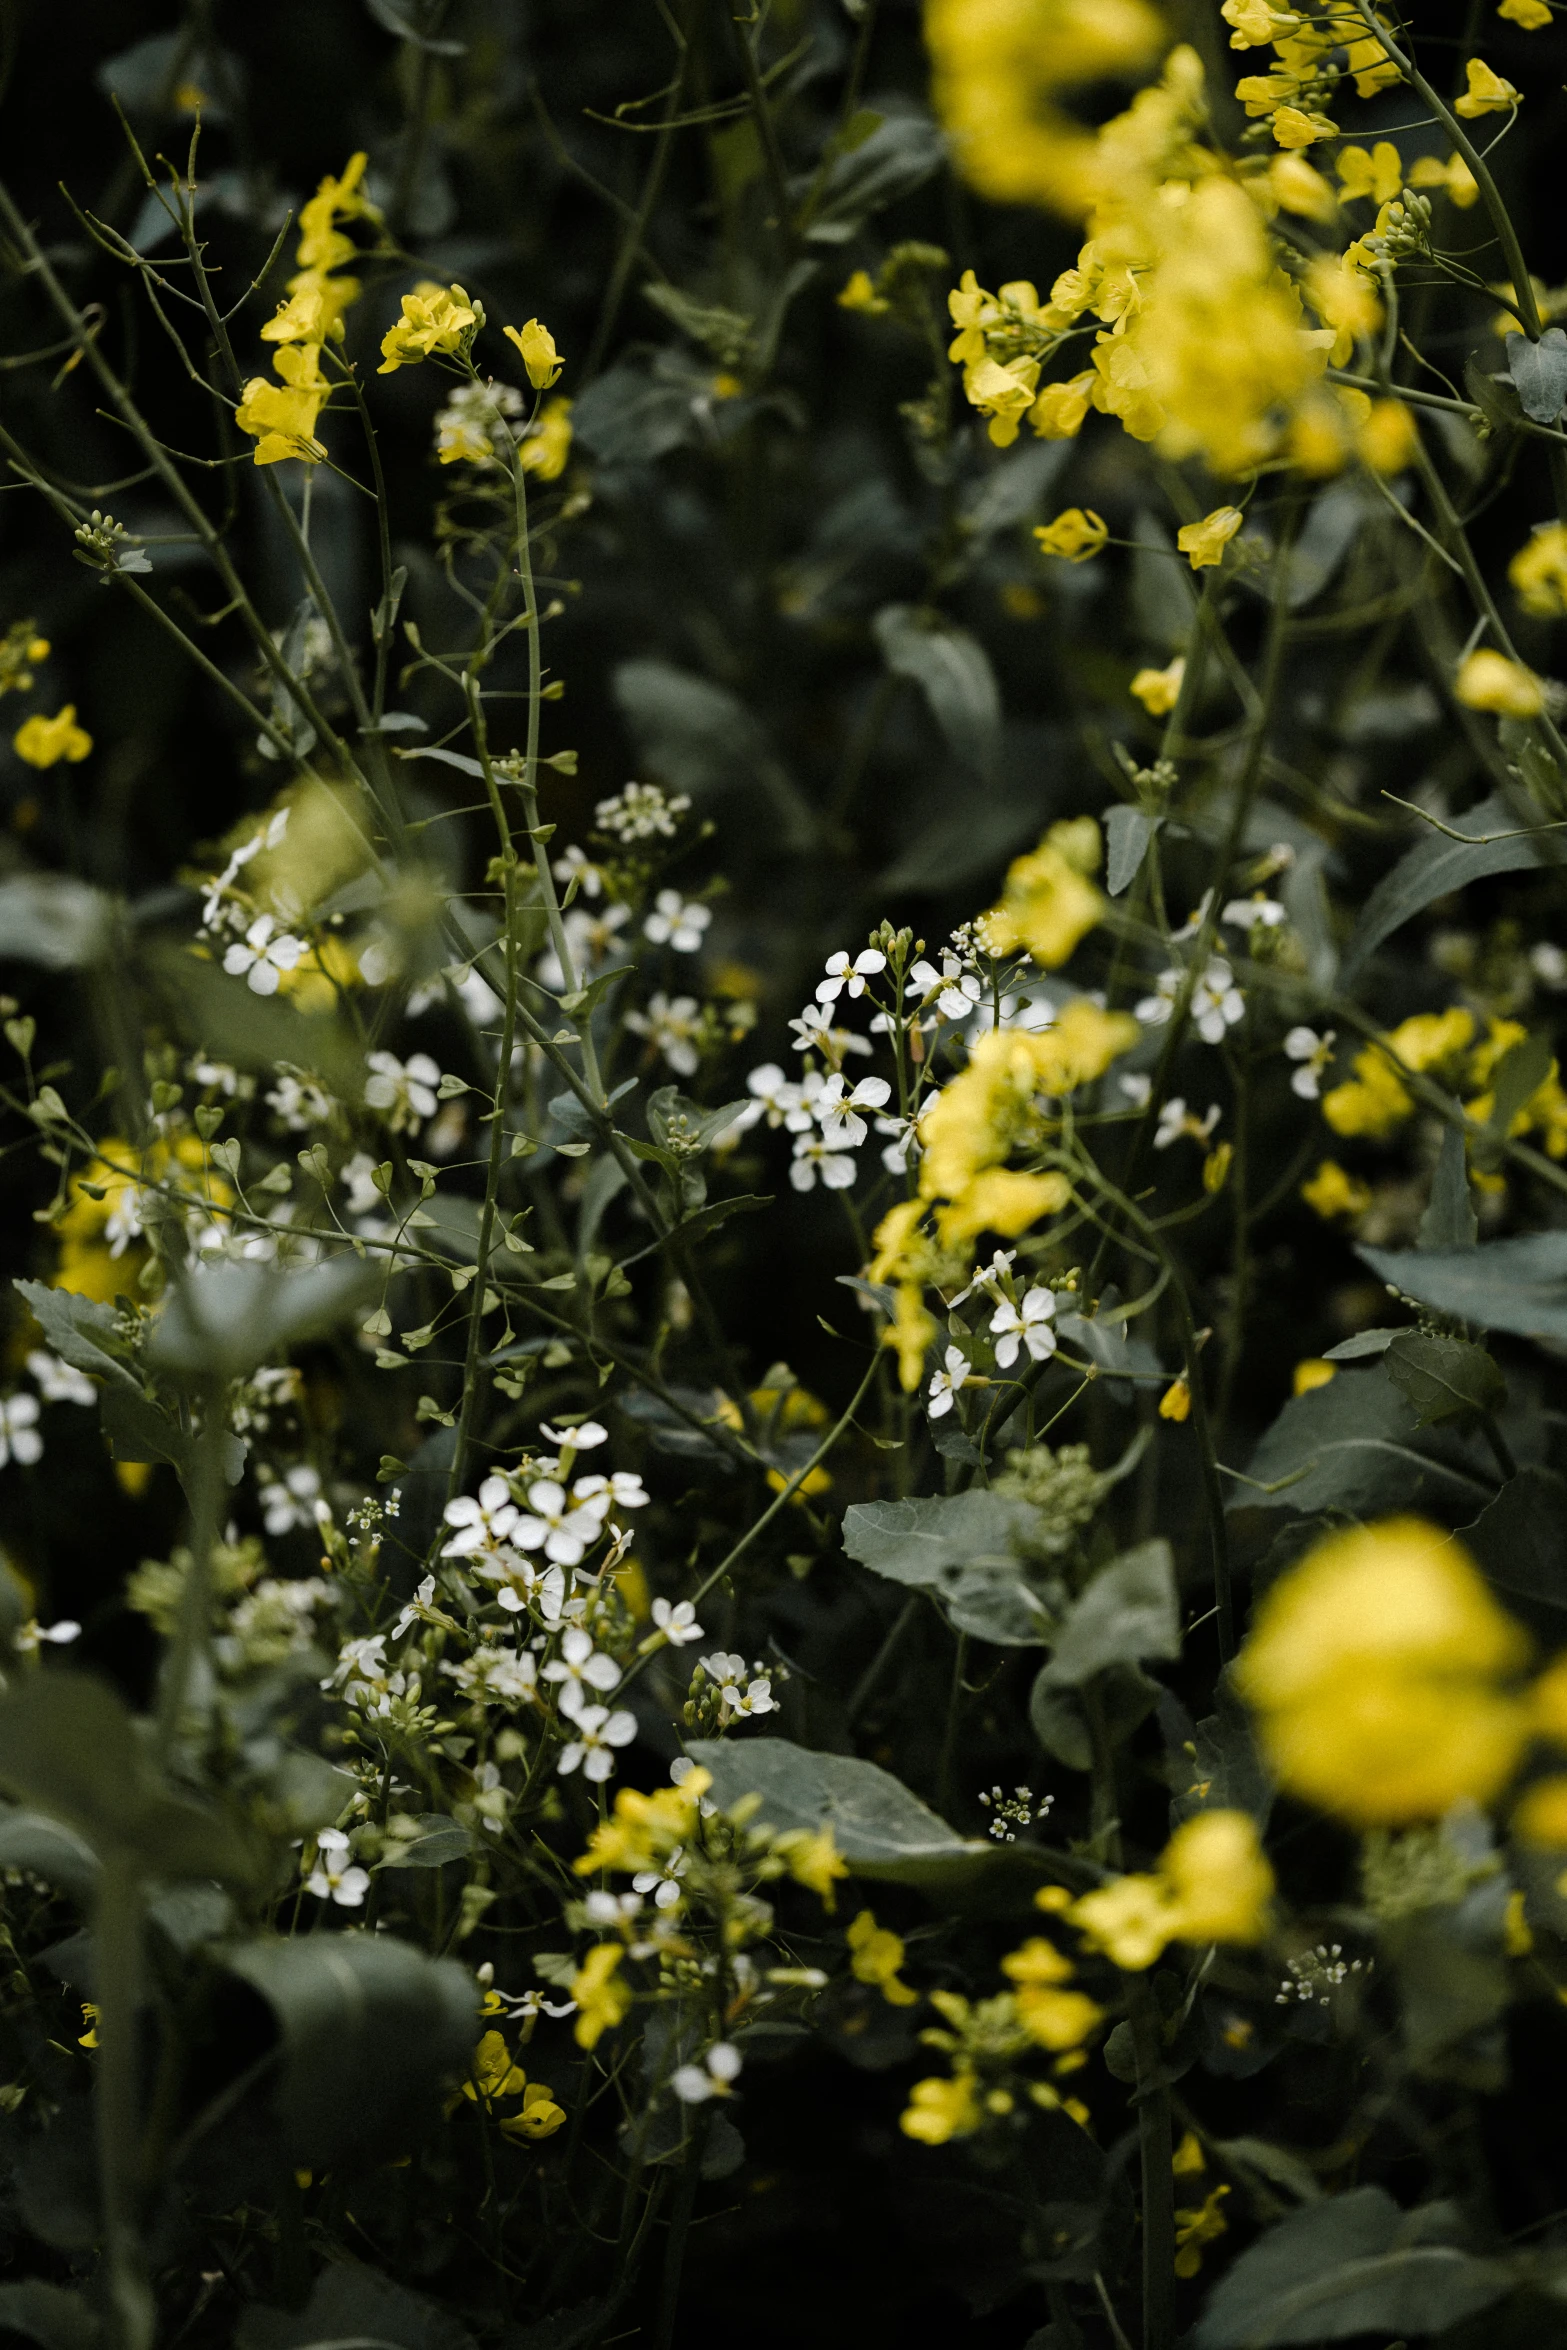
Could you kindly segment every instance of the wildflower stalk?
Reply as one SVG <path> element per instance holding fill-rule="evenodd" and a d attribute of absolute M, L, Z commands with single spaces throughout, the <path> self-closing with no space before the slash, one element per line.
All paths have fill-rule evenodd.
<path fill-rule="evenodd" d="M 98 2052 L 94 2102 L 104 2240 L 107 2316 L 112 2350 L 150 2350 L 155 2328 L 155 2308 L 140 2227 L 142 2180 L 139 2098 L 138 2017 L 142 1993 L 143 1890 L 133 1859 L 113 1852 L 104 1857 L 95 1909 L 96 1991 Z"/>
<path fill-rule="evenodd" d="M 201 1419 L 201 1440 L 197 1449 L 195 1473 L 188 1499 L 191 1510 L 190 1566 L 182 1587 L 173 1643 L 164 1662 L 157 1719 L 156 1746 L 160 1760 L 167 1761 L 177 1741 L 189 1696 L 209 1642 L 212 1605 L 212 1552 L 217 1535 L 223 1478 L 222 1455 L 226 1439 L 225 1393 L 220 1382 L 211 1379 L 202 1386 L 196 1399 Z"/>
<path fill-rule="evenodd" d="M 1175 2341 L 1174 2268 L 1176 2241 L 1174 2208 L 1173 2141 L 1170 2086 L 1164 2059 L 1162 2019 L 1151 1983 L 1144 1973 L 1128 1978 L 1128 2012 L 1135 2060 L 1143 2230 L 1143 2350 L 1171 2350 Z"/>

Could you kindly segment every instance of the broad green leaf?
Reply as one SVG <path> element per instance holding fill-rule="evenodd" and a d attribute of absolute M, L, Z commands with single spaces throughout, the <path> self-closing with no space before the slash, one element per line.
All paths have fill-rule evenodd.
<path fill-rule="evenodd" d="M 1107 848 L 1106 888 L 1112 897 L 1122 894 L 1134 880 L 1162 820 L 1148 815 L 1137 807 L 1122 803 L 1105 810 L 1103 819 Z"/>
<path fill-rule="evenodd" d="M 1458 1536 L 1480 1565 L 1496 1595 L 1553 1649 L 1567 1645 L 1567 1479 L 1549 1468 L 1525 1466 L 1507 1484 L 1473 1523 L 1460 1529 Z"/>
<path fill-rule="evenodd" d="M 869 134 L 849 146 L 841 145 L 805 232 L 807 243 L 836 247 L 850 240 L 868 217 L 917 189 L 940 168 L 946 148 L 938 126 L 922 111 L 909 108 L 895 113 L 888 111 Z"/>
<path fill-rule="evenodd" d="M 104 1432 L 116 1459 L 135 1462 L 163 1460 L 173 1465 L 189 1493 L 193 1487 L 200 1439 L 187 1432 L 175 1417 L 147 1394 L 115 1311 L 102 1303 L 41 1284 L 19 1281 L 14 1284 L 41 1325 L 52 1349 L 73 1367 L 100 1381 L 100 1406 Z M 247 1449 L 244 1441 L 223 1430 L 220 1439 L 223 1473 L 230 1484 L 237 1483 L 243 1472 Z"/>
<path fill-rule="evenodd" d="M 351 2350 L 370 2350 L 474 2350 L 473 2339 L 454 2315 L 378 2270 L 353 2260 L 330 2261 L 317 2278 L 304 2308 L 290 2311 L 251 2302 L 242 2311 L 234 2337 L 235 2350 Z"/>
<path fill-rule="evenodd" d="M 1412 1404 L 1378 1371 L 1341 1370 L 1330 1383 L 1287 1401 L 1252 1456 L 1244 1480 L 1235 1482 L 1227 1505 L 1232 1509 L 1283 1509 L 1303 1514 L 1327 1511 L 1353 1517 L 1395 1508 L 1457 1511 L 1486 1502 L 1494 1489 L 1494 1477 L 1452 1432 L 1421 1430 Z M 1394 1259 L 1398 1264 L 1428 1265 L 1453 1261 L 1411 1251 Z M 1470 1261 L 1486 1251 L 1463 1252 Z"/>
<path fill-rule="evenodd" d="M 1545 1340 L 1567 1341 L 1567 1230 L 1553 1230 L 1482 1243 L 1472 1248 L 1442 1251 L 1395 1251 L 1362 1246 L 1358 1254 L 1382 1280 L 1409 1297 L 1482 1328 Z"/>
<path fill-rule="evenodd" d="M 143 1874 L 165 1878 L 214 1877 L 241 1884 L 252 1875 L 248 1857 L 224 1822 L 166 1789 L 121 1697 L 105 1684 L 78 1671 L 36 1672 L 15 1683 L 0 1704 L 0 1780 L 29 1806 L 72 1829 L 103 1861 L 132 1862 Z"/>
<path fill-rule="evenodd" d="M 964 492 L 960 509 L 964 529 L 974 538 L 982 540 L 1031 518 L 1069 459 L 1071 443 L 1033 441 L 1006 454 Z"/>
<path fill-rule="evenodd" d="M 1025 1532 L 1036 1515 L 1030 1505 L 986 1491 L 976 1490 L 952 1496 L 852 1504 L 843 1519 L 843 1544 L 848 1555 L 881 1576 L 907 1586 L 950 1591 L 962 1572 L 981 1568 L 1016 1573 L 1019 1561 L 1012 1540 Z"/>
<path fill-rule="evenodd" d="M 621 663 L 613 673 L 613 692 L 647 767 L 671 786 L 702 800 L 733 794 L 743 795 L 749 825 L 757 826 L 768 803 L 785 845 L 800 852 L 815 845 L 817 817 L 743 702 L 728 688 L 650 657 Z"/>
<path fill-rule="evenodd" d="M 22 1869 L 65 1891 L 82 1904 L 88 1903 L 97 1887 L 99 1863 L 91 1846 L 59 1821 L 40 1813 L 6 1806 L 0 1809 L 0 1870 Z"/>
<path fill-rule="evenodd" d="M 1396 1338 L 1383 1357 L 1385 1372 L 1414 1408 L 1418 1425 L 1422 1428 L 1497 1410 L 1506 1401 L 1507 1387 L 1499 1368 L 1486 1349 L 1467 1341 L 1416 1331 Z"/>
<path fill-rule="evenodd" d="M 694 387 L 685 381 L 668 379 L 642 365 L 623 361 L 597 378 L 577 401 L 572 418 L 575 439 L 607 466 L 648 466 L 698 437 Z"/>
<path fill-rule="evenodd" d="M 1418 1229 L 1416 1246 L 1423 1251 L 1450 1250 L 1472 1246 L 1477 1242 L 1478 1226 L 1469 1191 L 1465 1136 L 1458 1124 L 1445 1125 L 1437 1163 L 1433 1176 L 1430 1198 Z"/>
<path fill-rule="evenodd" d="M 1497 794 L 1465 812 L 1453 827 L 1467 837 L 1457 842 L 1443 833 L 1428 831 L 1371 893 L 1365 904 L 1341 966 L 1341 983 L 1349 984 L 1380 945 L 1399 927 L 1434 901 L 1492 874 L 1530 869 L 1541 863 L 1538 851 L 1505 798 Z"/>
<path fill-rule="evenodd" d="M 1172 1551 L 1161 1537 L 1135 1547 L 1101 1570 L 1073 1605 L 1056 1639 L 1054 1649 L 1039 1678 L 1048 1687 L 1076 1687 L 1111 1665 L 1134 1665 L 1146 1658 L 1176 1658 L 1181 1652 L 1180 1622 Z"/>
<path fill-rule="evenodd" d="M 898 604 L 886 606 L 875 616 L 872 628 L 890 672 L 918 686 L 953 755 L 976 775 L 988 778 L 994 771 L 1000 744 L 1002 714 L 999 688 L 987 652 L 974 636 L 948 622 L 932 618 L 920 607 Z"/>
<path fill-rule="evenodd" d="M 80 2293 L 40 2280 L 32 2279 L 0 2285 L 0 2330 L 18 2335 L 41 2346 L 41 2350 L 94 2350 L 102 2338 L 99 2315 Z"/>
<path fill-rule="evenodd" d="M 171 1288 L 146 1343 L 147 1360 L 155 1370 L 177 1380 L 233 1379 L 264 1363 L 276 1363 L 298 1346 L 318 1338 L 365 1308 L 382 1287 L 381 1271 L 347 1252 L 300 1271 L 282 1271 L 262 1263 L 224 1263 L 193 1273 Z"/>
<path fill-rule="evenodd" d="M 1550 1075 L 1554 1060 L 1550 1038 L 1538 1032 L 1524 1036 L 1501 1057 L 1492 1074 L 1493 1105 L 1486 1127 L 1499 1140 L 1506 1137 L 1518 1112 Z"/>
<path fill-rule="evenodd" d="M 144 964 L 186 1042 L 238 1067 L 272 1077 L 280 1063 L 312 1072 L 342 1101 L 355 1105 L 362 1096 L 365 1068 L 363 1051 L 344 1022 L 331 1012 L 307 1015 L 279 996 L 263 997 L 253 992 L 242 978 L 226 975 L 218 965 L 170 945 L 157 944 L 146 951 Z"/>
<path fill-rule="evenodd" d="M 746 1741 L 706 1740 L 692 1742 L 689 1752 L 713 1777 L 713 1799 L 725 1809 L 752 1792 L 763 1798 L 759 1817 L 777 1830 L 830 1828 L 839 1853 L 857 1876 L 917 1882 L 938 1879 L 954 1867 L 965 1873 L 978 1861 L 990 1858 L 995 1847 L 961 1838 L 891 1773 L 856 1757 L 815 1752 L 779 1737 Z"/>
<path fill-rule="evenodd" d="M 1384 2191 L 1372 2185 L 1311 2204 L 1291 2215 L 1243 2252 L 1213 2293 L 1195 2336 L 1196 2350 L 1272 2350 L 1273 2345 L 1312 2344 L 1362 2334 L 1416 2336 L 1438 2333 L 1511 2291 L 1513 2278 L 1505 2263 L 1480 2260 L 1448 2244 L 1418 2241 L 1421 2214 L 1404 2215 Z"/>
<path fill-rule="evenodd" d="M 400 2127 L 410 2126 L 439 2091 L 464 2074 L 478 2035 L 476 1994 L 471 1973 L 452 1959 L 433 1959 L 389 1935 L 321 1931 L 294 1939 L 260 1939 L 227 1947 L 220 1955 L 224 1968 L 250 1985 L 272 2007 L 281 2037 L 281 2061 L 271 2100 L 293 2160 L 324 2163 L 389 2141 Z"/>
<path fill-rule="evenodd" d="M 1326 1350 L 1323 1359 L 1332 1362 L 1352 1361 L 1383 1355 L 1395 1339 L 1406 1334 L 1408 1326 L 1396 1326 L 1362 1331 Z"/>
<path fill-rule="evenodd" d="M 1567 336 L 1559 326 L 1547 327 L 1537 341 L 1521 333 L 1509 333 L 1504 337 L 1508 369 L 1525 416 L 1542 425 L 1555 425 L 1567 396 Z"/>
<path fill-rule="evenodd" d="M 391 1845 L 377 1866 L 381 1869 L 437 1868 L 453 1860 L 464 1858 L 474 1849 L 474 1838 L 470 1830 L 457 1821 L 440 1814 L 419 1815 L 420 1836 L 416 1839 Z"/>
<path fill-rule="evenodd" d="M 997 1646 L 1044 1646 L 1052 1639 L 1057 1621 L 1056 1613 L 1020 1572 L 992 1573 L 981 1569 L 961 1571 L 944 1595 L 945 1614 L 958 1630 Z"/>
<path fill-rule="evenodd" d="M 1029 1716 L 1031 1727 L 1045 1750 L 1070 1769 L 1086 1772 L 1093 1767 L 1093 1743 L 1086 1710 L 1078 1689 L 1051 1682 L 1047 1665 L 1036 1678 L 1030 1695 Z M 1105 1734 L 1112 1746 L 1119 1746 L 1139 1727 L 1159 1702 L 1161 1687 L 1136 1665 L 1111 1665 L 1098 1678 L 1094 1694 Z"/>

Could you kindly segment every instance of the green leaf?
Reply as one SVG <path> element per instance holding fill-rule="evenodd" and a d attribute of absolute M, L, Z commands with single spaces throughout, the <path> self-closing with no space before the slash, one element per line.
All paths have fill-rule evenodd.
<path fill-rule="evenodd" d="M 385 1856 L 377 1865 L 379 1869 L 437 1868 L 450 1861 L 465 1858 L 474 1848 L 474 1837 L 469 1829 L 444 1814 L 419 1815 L 421 1835 L 416 1839 L 390 1846 Z"/>
<path fill-rule="evenodd" d="M 1042 1747 L 1069 1768 L 1087 1773 L 1093 1766 L 1094 1750 L 1086 1711 L 1079 1690 L 1050 1682 L 1048 1666 L 1035 1678 L 1029 1704 L 1029 1722 Z M 1159 1703 L 1161 1687 L 1137 1666 L 1111 1665 L 1098 1678 L 1095 1694 L 1105 1735 L 1112 1746 L 1119 1746 L 1137 1729 Z"/>
<path fill-rule="evenodd" d="M 1076 1687 L 1113 1664 L 1135 1665 L 1145 1658 L 1174 1658 L 1180 1655 L 1181 1635 L 1173 1556 L 1168 1542 L 1159 1537 L 1125 1553 L 1100 1572 L 1073 1605 L 1057 1637 L 1054 1649 L 1039 1678 L 1048 1687 Z"/>
<path fill-rule="evenodd" d="M 1417 1331 L 1397 1338 L 1384 1355 L 1384 1370 L 1415 1409 L 1417 1426 L 1425 1427 L 1496 1411 L 1506 1401 L 1506 1383 L 1494 1359 L 1483 1347 L 1461 1340 Z"/>
<path fill-rule="evenodd" d="M 1367 899 L 1340 968 L 1340 985 L 1349 985 L 1379 946 L 1399 927 L 1436 900 L 1488 875 L 1534 868 L 1541 857 L 1505 798 L 1497 793 L 1465 813 L 1453 828 L 1468 836 L 1460 842 L 1434 831 L 1428 832 L 1381 881 Z M 1502 834 L 1512 837 L 1483 839 L 1479 836 Z"/>
<path fill-rule="evenodd" d="M 900 604 L 885 606 L 873 619 L 873 632 L 890 672 L 918 686 L 953 754 L 975 775 L 986 779 L 994 773 L 1000 745 L 1002 716 L 1000 692 L 987 652 L 969 632 L 930 615 L 921 607 Z"/>
<path fill-rule="evenodd" d="M 1030 519 L 1066 464 L 1071 451 L 1070 442 L 1032 442 L 1013 449 L 966 489 L 959 508 L 964 529 L 972 538 L 981 541 Z"/>
<path fill-rule="evenodd" d="M 355 2261 L 337 2259 L 321 2272 L 303 2309 L 291 2312 L 251 2302 L 242 2311 L 234 2337 L 235 2350 L 351 2350 L 437 2350 L 474 2350 L 473 2339 L 455 2316 L 379 2271 Z"/>
<path fill-rule="evenodd" d="M 1423 1251 L 1438 1251 L 1470 1247 L 1477 1243 L 1478 1227 L 1468 1186 L 1466 1144 L 1462 1127 L 1449 1123 L 1444 1129 L 1429 1201 L 1418 1228 L 1416 1246 Z"/>
<path fill-rule="evenodd" d="M 1468 1249 L 1441 1251 L 1394 1251 L 1363 1246 L 1357 1252 L 1380 1278 L 1406 1296 L 1479 1327 L 1537 1339 L 1567 1342 L 1567 1230 L 1554 1230 L 1487 1242 Z"/>
<path fill-rule="evenodd" d="M 1284 1509 L 1303 1514 L 1327 1511 L 1346 1516 L 1365 1516 L 1394 1507 L 1448 1511 L 1490 1499 L 1495 1479 L 1472 1462 L 1458 1439 L 1445 1431 L 1422 1432 L 1410 1401 L 1377 1371 L 1340 1371 L 1331 1382 L 1287 1402 L 1253 1453 L 1244 1482 L 1236 1482 L 1228 1504 L 1231 1509 Z M 1423 1266 L 1454 1261 L 1408 1251 L 1397 1263 Z M 1481 1249 L 1463 1253 L 1468 1261 L 1486 1253 Z"/>
<path fill-rule="evenodd" d="M 1508 333 L 1504 339 L 1508 371 L 1517 390 L 1524 415 L 1543 425 L 1555 425 L 1567 395 L 1567 336 L 1560 327 L 1547 327 L 1537 341 L 1521 333 Z"/>
<path fill-rule="evenodd" d="M 745 705 L 729 688 L 652 658 L 622 663 L 613 672 L 613 691 L 647 769 L 670 786 L 701 800 L 740 794 L 750 826 L 757 825 L 768 802 L 785 846 L 799 852 L 816 844 L 817 816 Z"/>
<path fill-rule="evenodd" d="M 844 1514 L 842 1538 L 846 1554 L 877 1574 L 906 1586 L 951 1592 L 962 1573 L 980 1568 L 1017 1572 L 1018 1560 L 1012 1539 L 1026 1531 L 1036 1514 L 1029 1504 L 976 1489 L 953 1496 L 853 1504 Z"/>
<path fill-rule="evenodd" d="M 92 1847 L 63 1824 L 42 1814 L 5 1806 L 0 1809 L 0 1870 L 22 1869 L 64 1890 L 80 1903 L 88 1904 L 97 1886 L 99 1865 Z"/>
<path fill-rule="evenodd" d="M 293 2161 L 328 2163 L 359 2149 L 389 2145 L 400 2130 L 411 2127 L 438 2092 L 465 2072 L 477 2035 L 477 1997 L 470 1972 L 453 1960 L 432 1958 L 387 1934 L 321 1931 L 295 1939 L 260 1939 L 224 1949 L 220 1963 L 266 1999 L 278 2022 L 282 2061 L 271 2099 Z"/>
<path fill-rule="evenodd" d="M 1536 1033 L 1525 1036 L 1505 1053 L 1495 1067 L 1492 1078 L 1493 1105 L 1486 1125 L 1498 1140 L 1505 1139 L 1518 1112 L 1551 1074 L 1554 1058 L 1549 1037 Z"/>
<path fill-rule="evenodd" d="M 1420 2212 L 1405 2215 L 1381 2188 L 1370 2186 L 1309 2205 L 1285 2219 L 1240 2256 L 1215 2290 L 1195 2334 L 1196 2350 L 1271 2350 L 1272 2345 L 1311 2344 L 1362 2334 L 1417 2336 L 1440 2332 L 1509 2292 L 1513 2279 L 1504 2263 L 1479 2260 L 1448 2244 L 1419 2242 Z"/>
<path fill-rule="evenodd" d="M 1460 1539 L 1476 1559 L 1496 1595 L 1553 1649 L 1567 1645 L 1567 1479 L 1549 1468 L 1525 1466 L 1505 1486 L 1473 1523 L 1459 1530 Z"/>
<path fill-rule="evenodd" d="M 340 1101 L 353 1106 L 361 1099 L 365 1072 L 363 1052 L 346 1025 L 333 1012 L 307 1015 L 279 996 L 260 997 L 240 978 L 226 975 L 219 966 L 164 942 L 147 948 L 144 959 L 149 976 L 185 1042 L 245 1070 L 273 1077 L 279 1063 L 314 1072 Z"/>
<path fill-rule="evenodd" d="M 194 1273 L 170 1289 L 145 1346 L 149 1364 L 171 1378 L 186 1381 L 238 1378 L 263 1363 L 273 1363 L 359 1313 L 382 1288 L 381 1271 L 347 1252 L 300 1271 L 282 1271 L 263 1263 L 223 1263 Z"/>
<path fill-rule="evenodd" d="M 1107 847 L 1106 887 L 1112 897 L 1122 894 L 1134 880 L 1150 845 L 1163 820 L 1148 816 L 1141 808 L 1119 803 L 1105 811 L 1103 818 Z"/>
<path fill-rule="evenodd" d="M 846 148 L 842 141 L 804 235 L 808 243 L 838 247 L 854 236 L 868 217 L 912 192 L 940 170 L 946 149 L 938 126 L 925 113 L 911 107 L 896 113 L 888 111 L 868 134 Z"/>
<path fill-rule="evenodd" d="M 128 1461 L 166 1461 L 174 1466 L 189 1494 L 194 1482 L 199 1442 L 148 1395 L 134 1367 L 135 1357 L 114 1309 L 97 1301 L 37 1283 L 18 1281 L 14 1285 L 43 1329 L 52 1349 L 73 1367 L 100 1381 L 100 1405 L 104 1432 L 116 1459 Z M 237 1483 L 244 1470 L 246 1443 L 225 1430 L 221 1436 L 223 1473 L 230 1484 Z"/>
<path fill-rule="evenodd" d="M 688 1751 L 713 1777 L 713 1800 L 726 1809 L 751 1792 L 763 1797 L 761 1817 L 776 1831 L 830 1827 L 839 1852 L 857 1876 L 913 1882 L 938 1881 L 954 1867 L 966 1873 L 977 1861 L 992 1858 L 993 1846 L 963 1839 L 895 1777 L 875 1765 L 854 1757 L 814 1752 L 779 1737 L 748 1741 L 694 1740 Z"/>
<path fill-rule="evenodd" d="M 37 1672 L 15 1683 L 0 1704 L 0 1778 L 29 1806 L 72 1829 L 102 1860 L 133 1864 L 141 1873 L 171 1879 L 205 1877 L 245 1884 L 252 1874 L 250 1862 L 225 1822 L 167 1790 L 120 1696 L 105 1684 L 80 1672 Z"/>
<path fill-rule="evenodd" d="M 37 2279 L 0 2285 L 0 2330 L 20 2335 L 41 2346 L 41 2350 L 93 2350 L 100 2339 L 100 2318 L 80 2293 Z"/>

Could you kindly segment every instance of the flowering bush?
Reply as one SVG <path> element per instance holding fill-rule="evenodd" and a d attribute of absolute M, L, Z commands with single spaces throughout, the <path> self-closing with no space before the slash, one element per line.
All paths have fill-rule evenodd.
<path fill-rule="evenodd" d="M 1567 615 L 1567 349 L 1540 175 L 1563 62 L 1549 0 L 1509 0 L 1483 25 L 1345 0 L 945 0 L 626 8 L 387 0 L 229 28 L 204 1 L 144 0 L 132 31 L 4 46 L 15 159 L 0 197 L 3 1144 L 9 1283 L 0 1332 L 3 2327 L 53 2350 L 370 2343 L 562 2350 L 734 2324 L 760 2345 L 946 2334 L 1051 2349 L 1559 2338 L 1567 2174 L 1545 2117 L 1567 1991 L 1567 1492 L 1553 1460 L 1567 1333 L 1567 1105 L 1556 1058 L 1567 755 L 1550 633 Z M 93 186 L 66 127 L 93 107 Z"/>

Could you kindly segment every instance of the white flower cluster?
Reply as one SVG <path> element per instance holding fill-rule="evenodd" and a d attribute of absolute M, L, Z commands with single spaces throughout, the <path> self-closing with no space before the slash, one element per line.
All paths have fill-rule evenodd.
<path fill-rule="evenodd" d="M 618 793 L 597 803 L 595 810 L 597 828 L 623 844 L 661 837 L 672 838 L 691 805 L 689 794 L 668 795 L 657 785 L 631 781 Z"/>
<path fill-rule="evenodd" d="M 1371 1962 L 1358 1959 L 1345 1962 L 1340 1943 L 1321 1945 L 1287 1960 L 1287 1974 L 1275 1996 L 1274 2004 L 1307 2004 L 1330 2005 L 1333 1993 L 1353 1976 L 1371 1971 Z"/>
<path fill-rule="evenodd" d="M 510 456 L 519 434 L 513 423 L 525 415 L 525 402 L 516 387 L 501 383 L 488 384 L 464 383 L 454 388 L 448 400 L 436 415 L 436 455 L 442 463 L 462 462 L 481 467 L 492 467 Z"/>
<path fill-rule="evenodd" d="M 286 831 L 290 812 L 287 806 L 232 852 L 224 870 L 207 882 L 198 935 L 212 936 L 243 932 L 248 928 L 247 911 L 239 902 L 234 886 L 242 870 L 259 854 L 280 844 Z"/>

